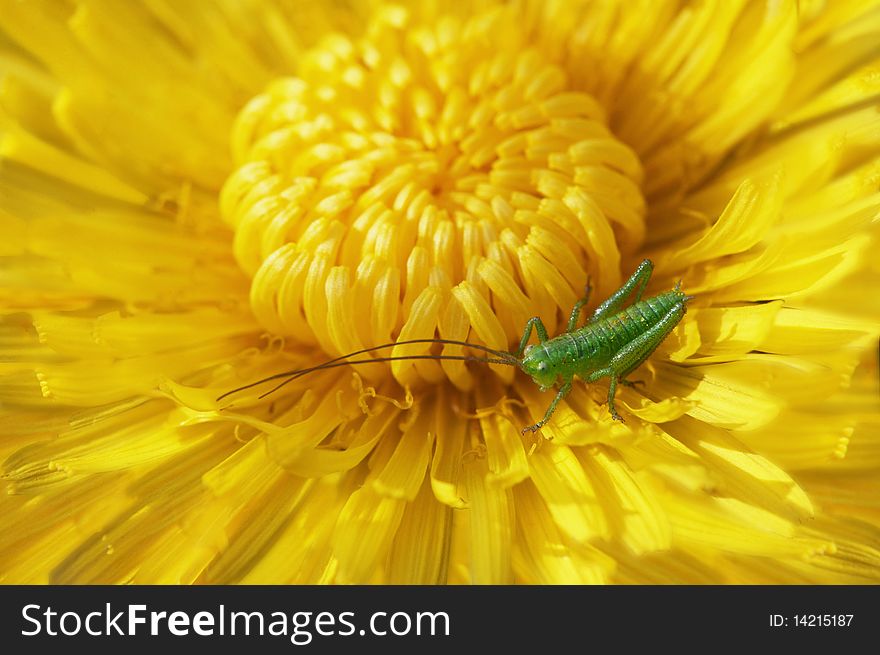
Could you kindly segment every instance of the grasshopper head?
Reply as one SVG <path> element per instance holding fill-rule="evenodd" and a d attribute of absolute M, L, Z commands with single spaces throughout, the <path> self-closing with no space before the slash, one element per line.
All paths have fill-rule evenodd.
<path fill-rule="evenodd" d="M 546 389 L 553 386 L 557 378 L 557 374 L 548 357 L 544 347 L 529 345 L 525 350 L 522 362 L 522 368 L 542 390 Z"/>

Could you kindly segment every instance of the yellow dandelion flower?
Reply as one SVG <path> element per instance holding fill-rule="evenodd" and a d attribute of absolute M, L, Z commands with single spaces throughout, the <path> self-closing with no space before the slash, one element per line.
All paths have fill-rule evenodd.
<path fill-rule="evenodd" d="M 130 2 L 0 2 L 0 367 L 2 494 L 0 501 L 0 581 L 72 583 L 857 583 L 880 578 L 880 416 L 877 390 L 880 170 L 880 4 L 875 2 L 743 1 L 436 3 Z M 551 397 L 515 368 L 460 361 L 408 360 L 316 372 L 263 397 L 265 385 L 218 397 L 259 379 L 390 341 L 442 337 L 511 351 L 534 314 L 557 334 L 590 276 L 594 305 L 610 295 L 645 256 L 657 265 L 648 293 L 669 289 L 678 279 L 695 298 L 684 320 L 636 374 L 646 384 L 617 391 L 622 424 L 609 416 L 607 382 L 577 384 L 548 424 L 535 435 L 519 432 L 542 417 Z M 429 343 L 386 350 L 398 356 L 438 354 Z M 446 356 L 467 353 L 462 346 L 445 345 Z"/>

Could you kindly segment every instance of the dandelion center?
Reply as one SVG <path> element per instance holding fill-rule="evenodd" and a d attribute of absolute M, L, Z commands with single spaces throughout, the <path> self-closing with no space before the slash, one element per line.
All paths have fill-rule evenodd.
<path fill-rule="evenodd" d="M 496 10 L 463 20 L 449 17 L 421 25 L 400 7 L 379 10 L 360 39 L 330 35 L 304 57 L 294 77 L 276 80 L 241 111 L 231 138 L 238 167 L 226 183 L 221 200 L 223 217 L 235 227 L 235 254 L 241 266 L 252 275 L 251 301 L 255 315 L 268 331 L 337 355 L 398 338 L 468 338 L 503 349 L 519 337 L 526 318 L 540 313 L 551 326 L 580 296 L 588 275 L 607 293 L 620 282 L 620 255 L 635 250 L 643 238 L 644 201 L 639 189 L 642 168 L 635 154 L 609 131 L 603 109 L 591 95 L 573 88 L 566 71 L 529 45 L 530 38 L 510 10 Z M 393 369 L 399 380 L 414 374 L 434 380 L 442 377 L 439 366 L 407 363 Z M 468 374 L 461 364 L 443 367 L 458 387 L 469 387 Z"/>

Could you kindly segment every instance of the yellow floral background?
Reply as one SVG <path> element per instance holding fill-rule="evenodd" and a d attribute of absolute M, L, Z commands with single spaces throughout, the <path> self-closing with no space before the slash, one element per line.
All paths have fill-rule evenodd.
<path fill-rule="evenodd" d="M 877 361 L 880 326 L 880 4 L 871 1 L 619 0 L 412 3 L 225 0 L 1 0 L 0 25 L 0 581 L 7 583 L 875 583 L 880 575 L 880 408 Z M 683 322 L 632 377 L 646 384 L 617 391 L 622 424 L 608 415 L 606 382 L 576 385 L 544 430 L 523 436 L 519 430 L 541 418 L 552 397 L 515 369 L 469 362 L 412 360 L 328 370 L 300 378 L 262 399 L 265 385 L 218 397 L 262 378 L 388 341 L 441 337 L 510 350 L 534 314 L 556 335 L 590 276 L 594 287 L 591 309 L 613 292 L 645 256 L 657 264 L 649 295 L 681 283 L 695 297 Z M 382 355 L 464 354 L 462 346 L 416 344 L 385 350 Z"/>

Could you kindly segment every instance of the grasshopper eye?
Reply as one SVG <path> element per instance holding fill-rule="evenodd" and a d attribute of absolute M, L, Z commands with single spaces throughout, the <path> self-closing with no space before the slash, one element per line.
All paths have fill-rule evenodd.
<path fill-rule="evenodd" d="M 542 372 L 546 370 L 547 366 L 547 363 L 545 362 L 540 362 L 538 366 L 538 370 Z"/>
<path fill-rule="evenodd" d="M 526 355 L 528 355 L 530 351 L 534 348 L 534 344 L 530 344 L 526 346 L 523 354 Z"/>

